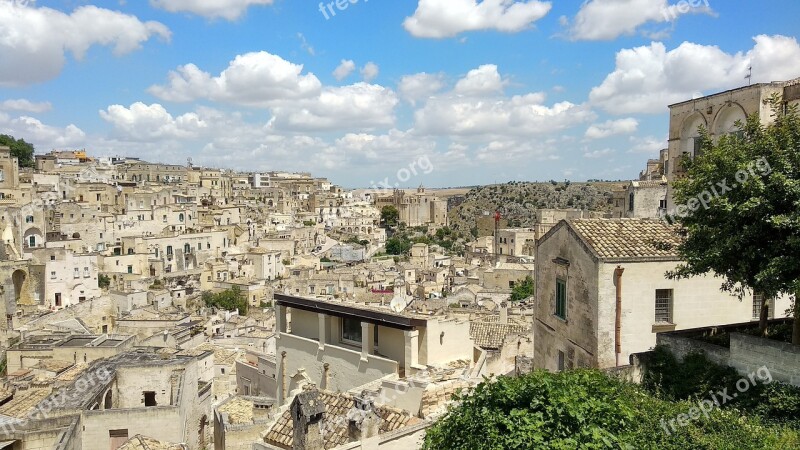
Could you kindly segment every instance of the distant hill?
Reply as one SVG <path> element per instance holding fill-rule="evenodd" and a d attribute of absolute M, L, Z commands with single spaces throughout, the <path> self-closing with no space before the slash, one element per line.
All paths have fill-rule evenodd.
<path fill-rule="evenodd" d="M 487 214 L 491 215 L 496 211 L 500 212 L 504 220 L 501 225 L 511 227 L 528 227 L 534 225 L 538 209 L 584 209 L 592 211 L 609 211 L 611 207 L 612 191 L 613 186 L 623 186 L 626 182 L 610 182 L 572 183 L 564 182 L 552 183 L 511 182 L 506 184 L 482 186 L 471 189 L 465 195 L 464 202 L 449 211 L 449 220 L 450 228 L 464 235 L 475 234 L 482 236 L 491 234 L 486 225 L 489 221 L 483 219 Z"/>

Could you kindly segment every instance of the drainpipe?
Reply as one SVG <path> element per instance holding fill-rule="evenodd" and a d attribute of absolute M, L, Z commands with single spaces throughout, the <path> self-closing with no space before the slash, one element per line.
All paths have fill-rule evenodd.
<path fill-rule="evenodd" d="M 620 359 L 622 343 L 621 342 L 622 308 L 622 275 L 625 269 L 618 265 L 614 272 L 616 288 L 616 307 L 615 330 L 615 342 L 616 366 L 620 367 Z"/>

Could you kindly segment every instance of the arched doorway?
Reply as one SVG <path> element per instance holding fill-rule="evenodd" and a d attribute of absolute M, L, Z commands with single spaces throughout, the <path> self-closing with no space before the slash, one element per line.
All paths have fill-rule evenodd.
<path fill-rule="evenodd" d="M 104 397 L 104 404 L 103 409 L 107 410 L 108 409 L 112 409 L 113 407 L 113 403 L 112 390 L 111 392 L 110 388 Z"/>
<path fill-rule="evenodd" d="M 208 424 L 208 419 L 206 415 L 203 415 L 200 420 L 198 432 L 198 448 L 205 448 L 206 440 L 206 428 Z"/>
<path fill-rule="evenodd" d="M 25 283 L 27 276 L 26 272 L 20 269 L 17 270 L 12 273 L 12 280 L 14 288 L 15 301 L 19 301 L 24 283 Z"/>

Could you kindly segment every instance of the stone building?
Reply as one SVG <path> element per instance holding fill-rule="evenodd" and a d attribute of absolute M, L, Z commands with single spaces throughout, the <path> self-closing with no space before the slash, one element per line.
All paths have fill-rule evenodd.
<path fill-rule="evenodd" d="M 705 128 L 713 140 L 725 135 L 740 133 L 736 121 L 745 121 L 747 117 L 756 114 L 764 125 L 772 120 L 770 107 L 767 101 L 772 95 L 780 96 L 784 104 L 800 104 L 800 78 L 794 80 L 755 84 L 726 91 L 719 93 L 674 104 L 669 106 L 670 114 L 668 145 L 668 159 L 665 172 L 670 183 L 685 174 L 681 161 L 682 155 L 695 156 L 700 150 L 700 127 Z M 672 210 L 675 206 L 672 199 L 672 192 L 670 187 L 667 200 L 667 209 Z"/>
<path fill-rule="evenodd" d="M 631 354 L 646 351 L 655 346 L 658 332 L 757 320 L 763 298 L 758 295 L 750 295 L 741 300 L 735 296 L 720 291 L 721 280 L 712 274 L 679 280 L 668 279 L 665 274 L 676 267 L 681 261 L 674 248 L 678 241 L 673 229 L 663 221 L 646 219 L 577 219 L 561 222 L 538 241 L 536 256 L 535 297 L 535 367 L 558 370 L 580 367 L 595 367 L 604 368 L 627 365 Z M 771 313 L 778 318 L 788 309 L 789 299 L 783 298 L 769 300 Z"/>

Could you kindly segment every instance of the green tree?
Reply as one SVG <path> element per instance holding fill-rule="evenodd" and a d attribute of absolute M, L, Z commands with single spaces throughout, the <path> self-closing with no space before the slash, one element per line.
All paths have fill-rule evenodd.
<path fill-rule="evenodd" d="M 98 277 L 98 287 L 102 289 L 108 289 L 110 286 L 110 279 L 108 275 L 103 274 L 99 274 Z"/>
<path fill-rule="evenodd" d="M 713 272 L 723 278 L 722 289 L 743 297 L 751 291 L 761 293 L 767 299 L 783 294 L 792 295 L 794 320 L 793 343 L 800 346 L 800 210 L 800 120 L 796 106 L 784 108 L 777 95 L 770 99 L 773 122 L 765 127 L 755 115 L 739 125 L 741 132 L 723 136 L 715 143 L 705 130 L 701 130 L 702 143 L 700 155 L 682 160 L 688 176 L 674 182 L 675 205 L 680 205 L 671 217 L 678 223 L 680 233 L 684 239 L 677 249 L 685 262 L 666 275 L 675 278 L 685 278 Z"/>
<path fill-rule="evenodd" d="M 399 212 L 396 207 L 391 205 L 386 205 L 381 210 L 381 222 L 386 226 L 394 226 L 398 224 L 399 220 Z"/>
<path fill-rule="evenodd" d="M 13 136 L 2 134 L 0 136 L 0 146 L 6 146 L 10 147 L 12 156 L 18 158 L 19 167 L 34 167 L 34 146 L 23 139 L 15 139 Z"/>
<path fill-rule="evenodd" d="M 516 283 L 512 289 L 512 293 L 510 299 L 512 301 L 520 301 L 528 298 L 533 296 L 534 292 L 534 281 L 531 276 L 527 276 L 522 282 Z"/>
<path fill-rule="evenodd" d="M 237 285 L 231 288 L 217 293 L 205 292 L 203 293 L 202 297 L 207 307 L 214 307 L 228 311 L 236 309 L 240 315 L 247 315 L 249 305 L 246 297 L 242 295 L 240 288 Z"/>
<path fill-rule="evenodd" d="M 405 239 L 402 237 L 394 237 L 387 240 L 385 246 L 387 254 L 392 255 L 403 255 L 410 251 L 412 244 L 409 240 Z"/>

